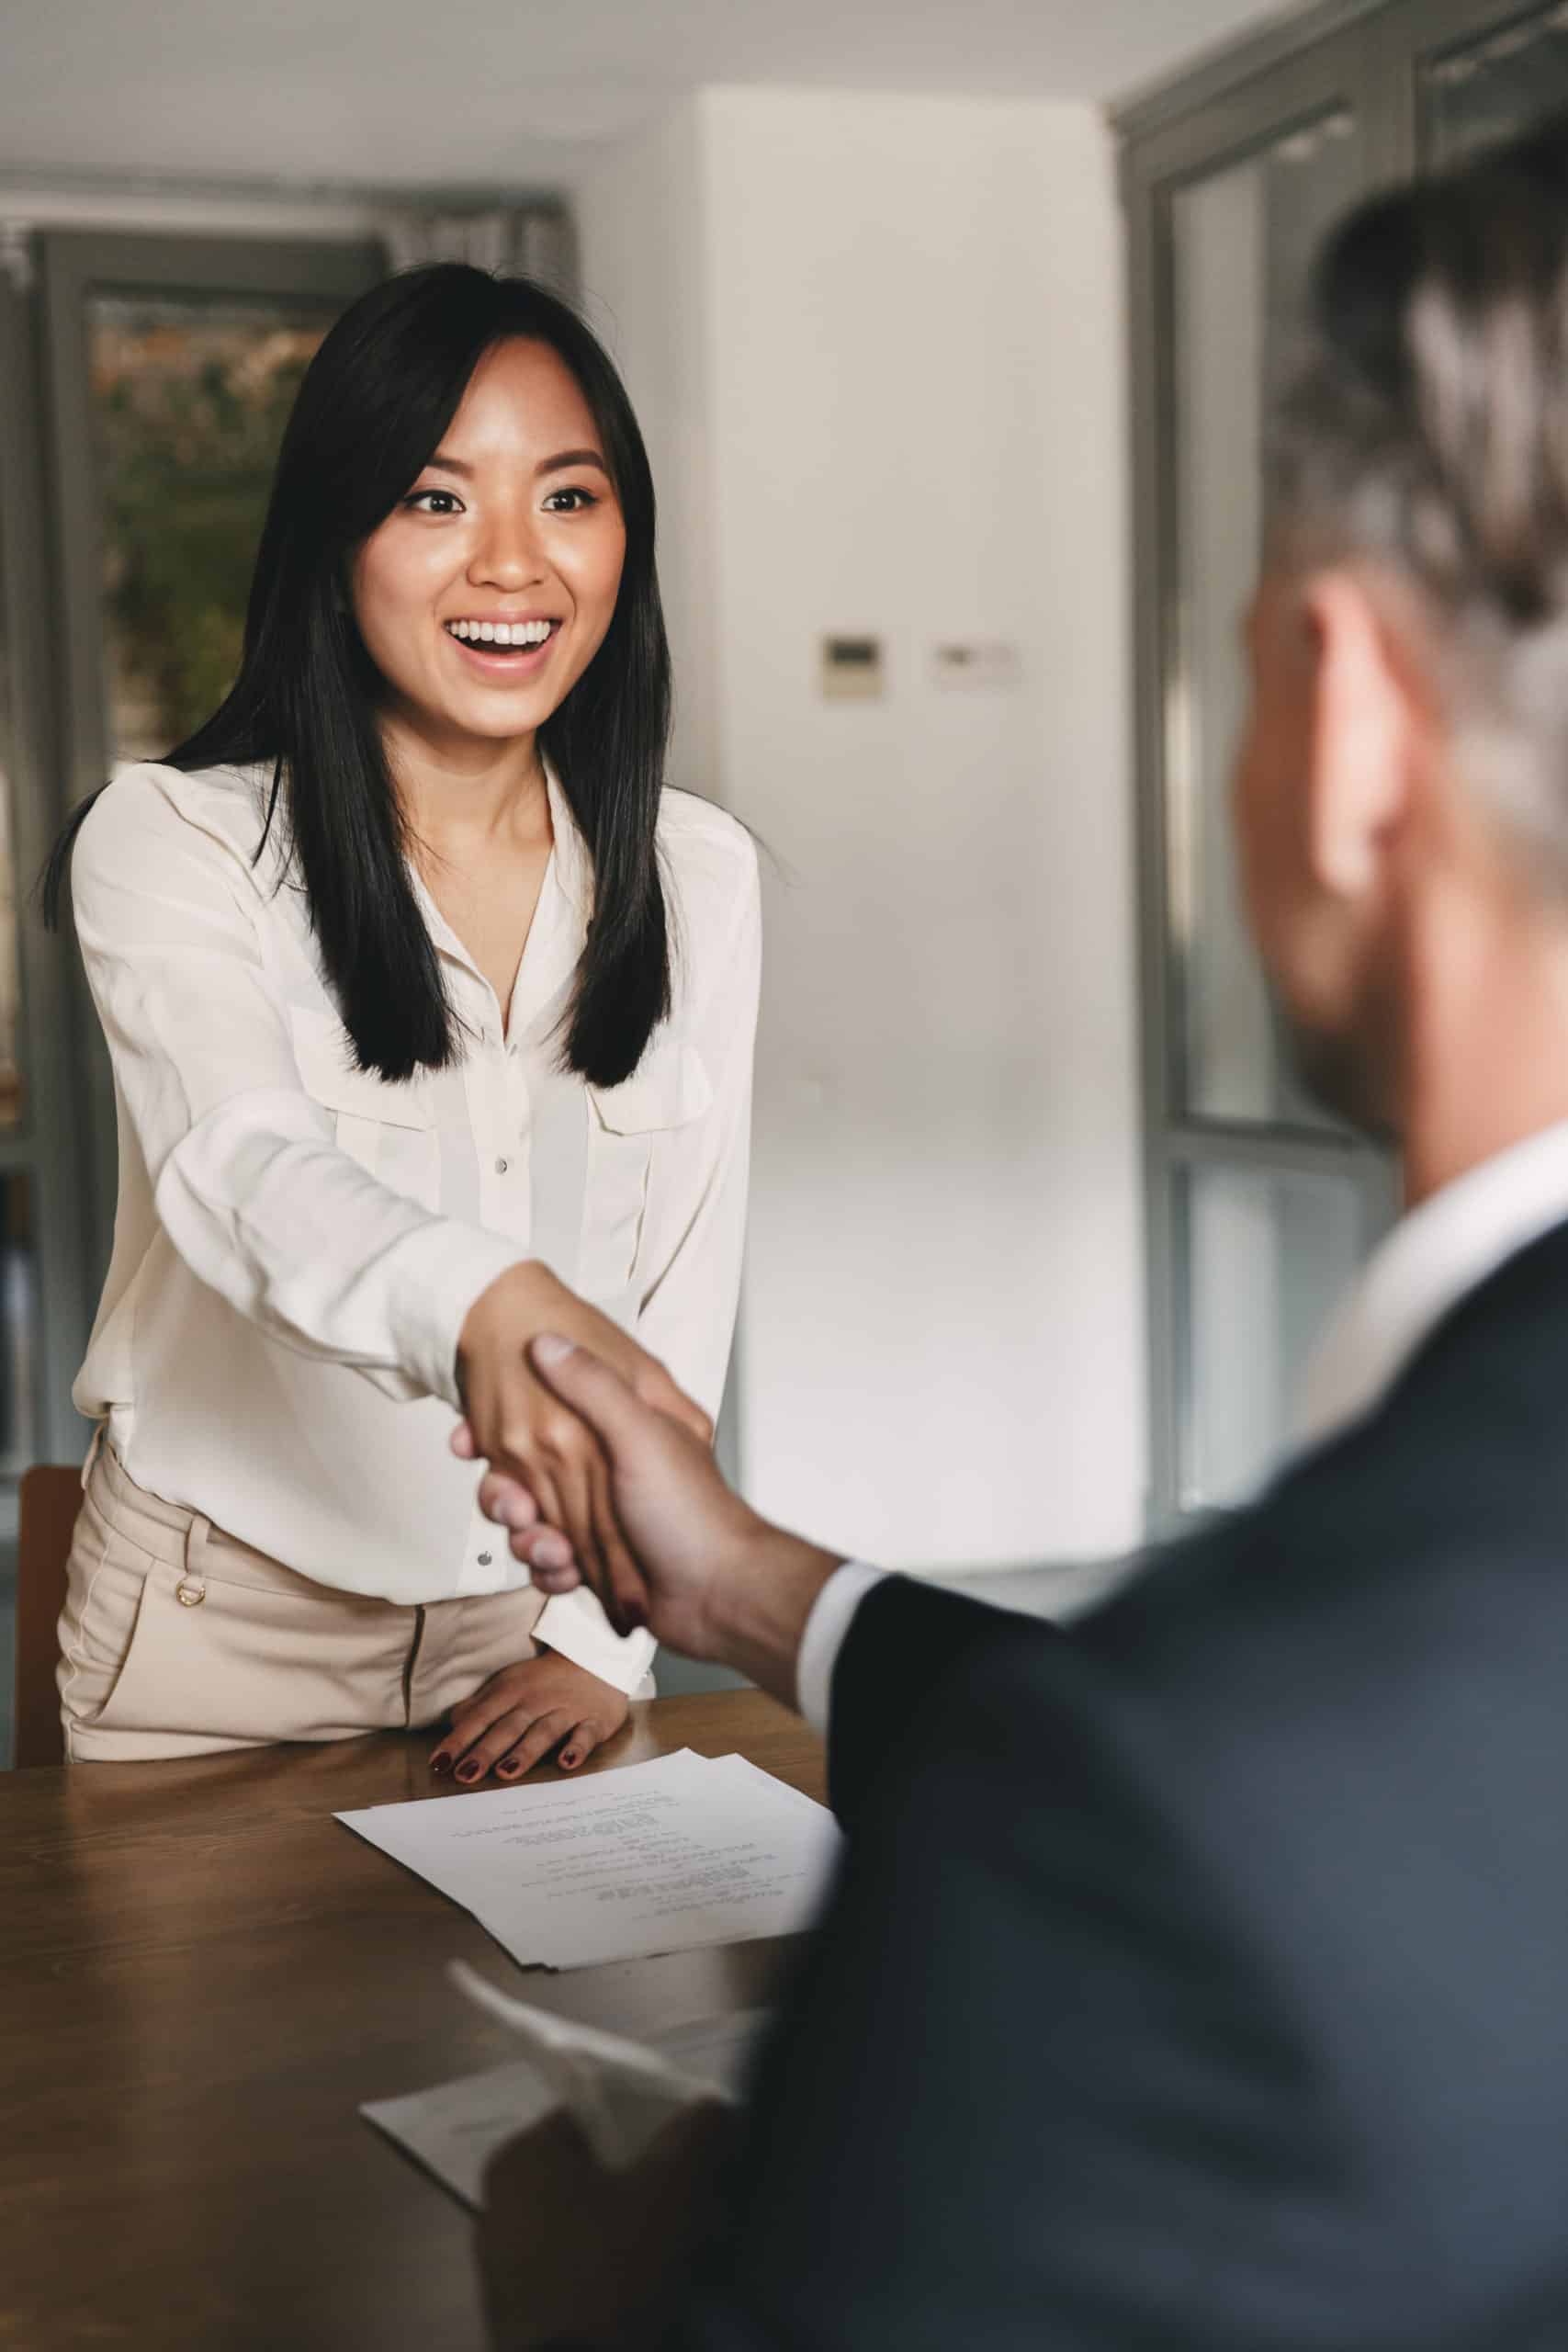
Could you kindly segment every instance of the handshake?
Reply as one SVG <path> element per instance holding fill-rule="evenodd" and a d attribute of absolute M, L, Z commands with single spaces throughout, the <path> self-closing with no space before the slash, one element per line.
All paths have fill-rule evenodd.
<path fill-rule="evenodd" d="M 597 1593 L 614 1627 L 624 1634 L 646 1625 L 662 1642 L 690 1657 L 731 1666 L 788 1705 L 795 1704 L 795 1659 L 815 1600 L 842 1557 L 805 1543 L 764 1521 L 728 1488 L 713 1458 L 705 1419 L 662 1373 L 671 1396 L 652 1397 L 594 1350 L 558 1333 L 546 1331 L 529 1340 L 524 1352 L 531 1377 L 595 1444 L 597 1498 L 581 1515 L 589 1533 L 574 1542 L 552 1511 L 535 1470 L 482 1444 L 472 1407 L 452 1439 L 460 1458 L 489 1460 L 478 1498 L 483 1513 L 506 1532 L 511 1551 L 547 1597 L 587 1585 Z"/>

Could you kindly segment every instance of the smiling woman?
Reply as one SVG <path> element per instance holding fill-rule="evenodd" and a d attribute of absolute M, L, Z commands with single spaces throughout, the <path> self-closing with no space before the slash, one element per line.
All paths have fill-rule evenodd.
<path fill-rule="evenodd" d="M 652 1657 L 596 1441 L 535 1381 L 525 1351 L 547 1329 L 581 1338 L 705 1436 L 721 1388 L 738 1284 L 760 941 L 754 852 L 731 820 L 663 784 L 670 673 L 654 564 L 654 492 L 635 417 L 609 359 L 571 311 L 530 283 L 446 265 L 389 280 L 339 321 L 307 371 L 285 437 L 254 573 L 240 678 L 212 718 L 163 761 L 127 770 L 76 814 L 51 865 L 51 912 L 69 876 L 78 936 L 116 1070 L 121 1152 L 115 1254 L 75 1400 L 99 1425 L 62 1623 L 62 1704 L 72 1758 L 161 1755 L 441 1723 L 434 1769 L 513 1777 L 551 1748 L 574 1764 L 618 1724 Z M 515 1476 L 596 1590 L 545 1600 L 475 1509 L 475 1472 L 450 1443 L 461 1410 L 464 1445 Z"/>

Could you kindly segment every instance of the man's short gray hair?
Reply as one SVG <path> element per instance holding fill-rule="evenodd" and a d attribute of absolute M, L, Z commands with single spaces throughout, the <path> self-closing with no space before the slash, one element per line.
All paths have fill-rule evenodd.
<path fill-rule="evenodd" d="M 1308 356 L 1273 414 L 1267 460 L 1271 553 L 1294 566 L 1367 557 L 1394 568 L 1415 590 L 1433 626 L 1437 674 L 1466 777 L 1557 888 L 1568 893 L 1568 117 L 1451 174 L 1366 202 L 1332 232 L 1315 270 Z"/>

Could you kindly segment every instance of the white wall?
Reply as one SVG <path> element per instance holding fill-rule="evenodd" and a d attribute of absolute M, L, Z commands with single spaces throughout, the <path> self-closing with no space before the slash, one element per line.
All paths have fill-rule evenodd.
<path fill-rule="evenodd" d="M 585 314 L 624 367 L 653 464 L 659 505 L 660 573 L 676 676 L 676 742 L 672 773 L 690 789 L 724 800 L 716 742 L 719 649 L 713 590 L 713 438 L 710 368 L 711 314 L 705 119 L 699 100 L 676 106 L 633 138 L 610 147 L 580 180 L 573 198 L 582 268 Z"/>
<path fill-rule="evenodd" d="M 1108 135 L 1088 106 L 727 90 L 707 93 L 586 174 L 579 191 L 584 280 L 645 415 L 664 488 L 665 561 L 693 711 L 682 746 L 686 775 L 738 810 L 774 852 L 757 1097 L 752 1222 L 740 1364 L 745 1484 L 762 1510 L 874 1558 L 910 1566 L 978 1566 L 1125 1546 L 1139 1531 L 1144 1472 L 1122 421 L 1121 239 Z M 890 686 L 882 702 L 825 703 L 816 672 L 821 635 L 855 629 L 884 638 Z M 1018 685 L 955 693 L 929 680 L 931 646 L 946 638 L 1005 639 L 1021 649 Z"/>

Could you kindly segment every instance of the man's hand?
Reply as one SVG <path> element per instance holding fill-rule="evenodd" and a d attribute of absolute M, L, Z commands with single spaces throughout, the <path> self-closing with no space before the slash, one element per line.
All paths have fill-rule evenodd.
<path fill-rule="evenodd" d="M 771 1526 L 733 1494 L 719 1473 L 708 1446 L 691 1428 L 644 1401 L 611 1366 L 565 1338 L 553 1334 L 534 1341 L 528 1359 L 540 1380 L 595 1436 L 608 1465 L 610 1505 L 648 1589 L 647 1620 L 660 1640 L 689 1655 L 731 1664 L 793 1705 L 795 1654 L 810 1607 L 839 1559 Z M 580 1565 L 560 1532 L 541 1524 L 531 1497 L 493 1467 L 479 1487 L 480 1508 L 509 1532 L 513 1554 L 528 1566 L 535 1584 L 549 1595 L 570 1590 L 582 1580 Z"/>
<path fill-rule="evenodd" d="M 496 1672 L 452 1711 L 451 1727 L 430 1759 L 433 1772 L 451 1771 L 464 1784 L 478 1784 L 491 1769 L 505 1781 L 518 1779 L 556 1747 L 563 1769 L 573 1769 L 625 1723 L 629 1706 L 626 1693 L 565 1657 L 546 1649 L 534 1657 Z"/>
<path fill-rule="evenodd" d="M 545 2346 L 641 2347 L 653 2340 L 715 2222 L 724 2162 L 734 2129 L 732 2111 L 709 2101 L 677 2113 L 637 2165 L 615 2174 L 600 2167 L 574 2121 L 562 2110 L 504 2146 L 486 2169 L 478 2245 L 491 2343 L 497 2352 Z"/>

